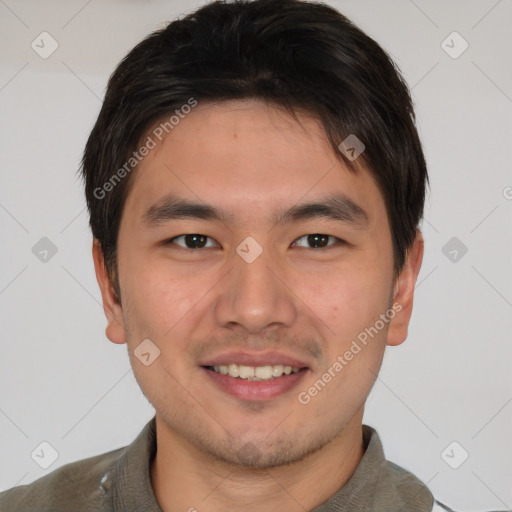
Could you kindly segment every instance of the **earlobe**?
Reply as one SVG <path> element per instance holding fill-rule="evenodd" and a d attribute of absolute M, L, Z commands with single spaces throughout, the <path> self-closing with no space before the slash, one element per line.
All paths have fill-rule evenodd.
<path fill-rule="evenodd" d="M 421 232 L 416 229 L 416 235 L 413 243 L 407 253 L 404 265 L 395 283 L 393 304 L 396 305 L 395 310 L 397 313 L 390 323 L 387 335 L 387 345 L 395 346 L 404 342 L 407 337 L 409 324 L 412 313 L 415 286 L 422 262 L 424 250 L 424 240 Z"/>
<path fill-rule="evenodd" d="M 106 335 L 111 342 L 121 344 L 126 343 L 126 339 L 122 307 L 117 297 L 106 268 L 104 257 L 100 242 L 94 238 L 92 249 L 93 258 L 96 276 L 101 292 L 104 312 L 107 319 Z"/>

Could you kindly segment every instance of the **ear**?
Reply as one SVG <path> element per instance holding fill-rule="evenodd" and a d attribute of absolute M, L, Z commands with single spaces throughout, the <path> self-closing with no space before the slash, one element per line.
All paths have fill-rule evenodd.
<path fill-rule="evenodd" d="M 399 345 L 404 342 L 407 337 L 409 324 L 412 312 L 413 305 L 414 291 L 418 274 L 421 266 L 424 250 L 424 240 L 421 232 L 416 229 L 416 235 L 413 244 L 407 252 L 404 265 L 400 273 L 395 282 L 393 298 L 393 309 L 396 314 L 390 322 L 387 334 L 387 345 L 394 346 Z"/>
<path fill-rule="evenodd" d="M 101 292 L 104 312 L 107 319 L 106 335 L 111 342 L 121 344 L 126 343 L 126 339 L 122 307 L 117 298 L 116 294 L 112 285 L 105 265 L 103 252 L 100 242 L 94 238 L 92 249 L 94 263 L 96 276 Z"/>

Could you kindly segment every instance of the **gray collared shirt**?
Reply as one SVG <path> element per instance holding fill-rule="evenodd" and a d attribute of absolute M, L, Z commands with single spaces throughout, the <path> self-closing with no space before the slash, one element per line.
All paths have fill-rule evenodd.
<path fill-rule="evenodd" d="M 30 484 L 13 488 L 0 494 L 0 512 L 92 512 L 127 512 L 132 511 L 161 512 L 153 491 L 150 478 L 150 467 L 156 451 L 155 419 L 153 417 L 130 445 L 107 453 L 65 465 Z M 365 452 L 354 473 L 345 485 L 330 498 L 310 512 L 431 512 L 434 506 L 434 498 L 426 486 L 410 472 L 386 460 L 378 433 L 371 427 L 363 424 L 363 440 Z"/>

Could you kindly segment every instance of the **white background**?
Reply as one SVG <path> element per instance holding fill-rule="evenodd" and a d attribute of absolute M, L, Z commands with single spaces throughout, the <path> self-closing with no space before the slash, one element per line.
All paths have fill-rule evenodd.
<path fill-rule="evenodd" d="M 408 340 L 402 346 L 388 348 L 381 373 L 368 402 L 365 421 L 380 432 L 387 458 L 410 470 L 429 485 L 436 497 L 457 510 L 512 509 L 512 340 L 512 199 L 511 166 L 512 118 L 512 4 L 511 0 L 445 1 L 341 1 L 330 1 L 384 47 L 398 63 L 412 89 L 432 183 L 423 224 L 426 248 Z M 2 237 L 0 276 L 0 304 L 2 332 L 0 364 L 0 490 L 30 482 L 65 463 L 129 444 L 153 414 L 132 375 L 125 346 L 112 345 L 104 335 L 105 321 L 91 255 L 91 237 L 81 181 L 76 174 L 86 139 L 99 111 L 108 76 L 134 44 L 175 17 L 199 5 L 198 1 L 56 1 L 0 0 L 0 89 L 1 157 L 0 222 Z M 42 441 L 48 441 L 60 454 L 52 466 L 44 471 L 29 456 Z M 458 470 L 447 466 L 440 453 L 455 440 L 470 454 Z M 42 31 L 48 31 L 60 46 L 48 59 L 42 59 L 30 46 Z M 455 60 L 440 45 L 455 30 L 469 43 L 469 48 Z M 42 237 L 48 237 L 59 250 L 47 263 L 40 262 L 31 249 Z M 467 246 L 468 252 L 454 264 L 442 253 L 443 246 L 454 236 Z M 447 43 L 459 49 L 462 40 L 452 37 Z"/>

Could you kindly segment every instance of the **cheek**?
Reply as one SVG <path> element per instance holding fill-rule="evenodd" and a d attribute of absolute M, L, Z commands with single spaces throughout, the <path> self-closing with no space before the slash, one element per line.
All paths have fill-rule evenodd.
<path fill-rule="evenodd" d="M 200 298 L 200 287 L 191 279 L 185 279 L 163 262 L 154 262 L 150 265 L 136 265 L 133 261 L 133 269 L 125 279 L 125 286 L 130 297 L 131 314 L 135 329 L 148 331 L 140 334 L 147 336 L 151 335 L 158 339 L 166 337 L 173 327 L 189 313 Z"/>
<path fill-rule="evenodd" d="M 357 335 L 359 331 L 374 323 L 379 314 L 384 312 L 387 308 L 387 299 L 389 292 L 387 286 L 380 282 L 377 273 L 367 270 L 369 267 L 362 268 L 360 272 L 354 267 L 349 271 L 340 270 L 330 274 L 328 278 L 322 280 L 322 286 L 311 284 L 305 288 L 308 294 L 309 306 L 324 322 L 328 338 L 336 337 L 341 340 L 349 339 Z"/>

